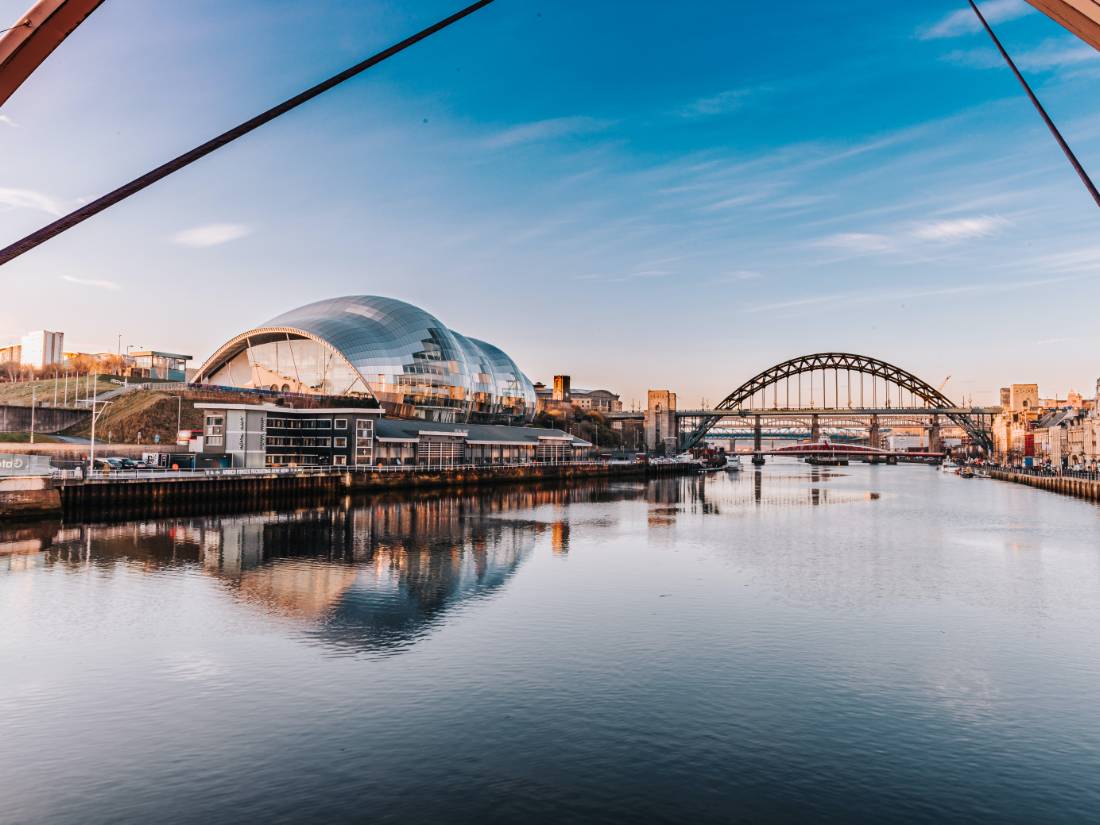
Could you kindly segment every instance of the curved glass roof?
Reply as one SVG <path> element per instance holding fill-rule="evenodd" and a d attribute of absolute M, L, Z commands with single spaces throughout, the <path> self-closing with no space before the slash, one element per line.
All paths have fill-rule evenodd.
<path fill-rule="evenodd" d="M 256 386 L 331 387 L 332 366 L 327 359 L 286 347 L 296 332 L 337 352 L 359 375 L 375 397 L 398 413 L 445 421 L 513 421 L 532 417 L 536 401 L 533 385 L 505 353 L 493 345 L 455 333 L 427 311 L 400 300 L 378 296 L 348 296 L 319 301 L 276 316 L 255 329 L 236 337 L 207 362 L 200 374 L 200 381 L 238 386 L 252 381 Z"/>

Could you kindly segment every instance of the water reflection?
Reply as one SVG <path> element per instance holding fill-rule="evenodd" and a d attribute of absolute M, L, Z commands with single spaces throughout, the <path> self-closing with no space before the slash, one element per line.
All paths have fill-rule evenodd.
<path fill-rule="evenodd" d="M 344 652 L 394 652 L 408 647 L 433 629 L 446 611 L 489 596 L 507 583 L 545 534 L 554 555 L 568 555 L 571 527 L 567 514 L 571 504 L 648 498 L 645 484 L 594 484 L 581 487 L 512 488 L 445 495 L 390 496 L 368 501 L 345 501 L 339 506 L 228 516 L 205 516 L 61 528 L 54 524 L 21 531 L 0 531 L 0 545 L 27 551 L 5 555 L 8 570 L 40 564 L 76 569 L 91 566 L 107 569 L 120 565 L 148 572 L 186 566 L 216 578 L 240 604 L 298 623 L 306 633 Z M 557 516 L 550 520 L 535 515 L 548 505 Z"/>
<path fill-rule="evenodd" d="M 792 465 L 728 477 L 724 474 L 663 478 L 644 483 L 600 483 L 569 487 L 513 487 L 454 494 L 396 495 L 286 511 L 227 516 L 198 516 L 72 527 L 49 523 L 0 530 L 3 569 L 12 572 L 42 565 L 76 569 L 91 566 L 108 570 L 120 565 L 150 573 L 180 567 L 215 578 L 239 604 L 297 624 L 302 631 L 343 652 L 379 652 L 402 650 L 433 630 L 445 612 L 490 596 L 506 584 L 545 535 L 552 554 L 566 559 L 575 530 L 569 514 L 579 519 L 575 504 L 632 500 L 645 505 L 648 528 L 658 534 L 673 527 L 681 513 L 709 515 L 805 505 L 817 506 L 867 499 L 869 494 L 823 487 L 836 473 Z"/>

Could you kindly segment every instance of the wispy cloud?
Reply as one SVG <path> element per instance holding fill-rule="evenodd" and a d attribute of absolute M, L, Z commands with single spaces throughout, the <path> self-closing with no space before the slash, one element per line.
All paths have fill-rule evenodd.
<path fill-rule="evenodd" d="M 1034 48 L 1014 54 L 1013 59 L 1021 69 L 1040 72 L 1069 68 L 1077 68 L 1091 65 L 1100 67 L 1100 52 L 1074 39 L 1058 38 L 1045 41 Z M 1002 69 L 1005 64 L 997 52 L 991 47 L 950 51 L 942 59 L 962 66 L 981 69 Z"/>
<path fill-rule="evenodd" d="M 1079 339 L 1072 337 L 1056 337 L 1050 338 L 1036 340 L 1033 345 L 1041 346 L 1045 346 L 1066 343 L 1072 342 Z"/>
<path fill-rule="evenodd" d="M 936 39 L 954 37 L 980 31 L 981 25 L 971 9 L 967 7 L 950 13 L 933 24 L 918 31 L 917 36 L 921 39 Z M 991 24 L 1008 21 L 1024 16 L 1034 10 L 1023 0 L 991 0 L 981 4 L 982 13 Z"/>
<path fill-rule="evenodd" d="M 0 124 L 16 127 L 17 125 L 15 121 L 6 115 L 0 114 Z"/>
<path fill-rule="evenodd" d="M 812 241 L 811 246 L 848 253 L 855 256 L 893 252 L 916 252 L 930 244 L 952 244 L 964 241 L 995 236 L 1011 223 L 1001 216 L 984 215 L 952 219 L 936 220 L 894 225 L 885 232 L 849 232 L 832 234 Z"/>
<path fill-rule="evenodd" d="M 197 248 L 214 246 L 242 238 L 251 233 L 251 228 L 244 224 L 222 223 L 214 223 L 200 226 L 178 232 L 172 236 L 172 241 L 179 245 Z"/>
<path fill-rule="evenodd" d="M 716 116 L 730 113 L 739 109 L 744 105 L 747 99 L 760 90 L 748 89 L 729 89 L 713 95 L 699 98 L 689 103 L 679 110 L 680 115 L 687 118 L 696 118 Z"/>
<path fill-rule="evenodd" d="M 926 223 L 915 228 L 912 232 L 913 237 L 921 240 L 936 241 L 956 241 L 975 238 L 988 237 L 998 234 L 1009 222 L 1000 217 L 982 216 L 976 217 L 934 221 Z"/>
<path fill-rule="evenodd" d="M 859 253 L 885 252 L 894 249 L 894 243 L 885 235 L 874 233 L 850 233 L 837 233 L 817 240 L 812 244 L 819 247 Z"/>
<path fill-rule="evenodd" d="M 571 116 L 531 122 L 510 127 L 485 138 L 481 143 L 487 148 L 498 149 L 539 142 L 565 137 L 592 133 L 604 130 L 612 124 L 608 121 L 584 116 Z"/>
<path fill-rule="evenodd" d="M 715 212 L 722 211 L 746 205 L 756 203 L 764 199 L 768 193 L 763 191 L 759 192 L 753 192 L 722 199 L 699 208 L 699 211 L 706 212 Z"/>
<path fill-rule="evenodd" d="M 847 291 L 806 297 L 794 300 L 757 305 L 745 310 L 754 313 L 826 305 L 842 304 L 846 307 L 884 303 L 902 303 L 906 301 L 984 292 L 993 295 L 1078 280 L 1084 276 L 1060 276 L 1054 277 L 1007 282 L 986 282 L 954 285 L 911 290 L 901 290 L 875 293 Z"/>
<path fill-rule="evenodd" d="M 721 273 L 709 282 L 713 284 L 741 282 L 759 279 L 763 277 L 763 273 L 753 270 L 740 269 Z"/>
<path fill-rule="evenodd" d="M 68 275 L 64 275 L 60 278 L 66 282 L 78 285 L 113 291 L 121 289 L 121 285 L 111 280 L 93 279 L 86 279 Z"/>
<path fill-rule="evenodd" d="M 49 195 L 33 190 L 5 187 L 0 187 L 0 206 L 21 209 L 30 209 L 45 212 L 56 217 L 62 216 L 65 212 L 61 202 Z"/>

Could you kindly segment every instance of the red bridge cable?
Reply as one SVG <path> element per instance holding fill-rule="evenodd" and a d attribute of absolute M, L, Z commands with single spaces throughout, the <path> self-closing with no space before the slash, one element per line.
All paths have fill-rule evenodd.
<path fill-rule="evenodd" d="M 1098 207 L 1100 207 L 1100 193 L 1066 141 L 1009 55 L 987 21 L 974 0 L 967 0 L 1002 56 L 1014 74 L 1076 172 Z"/>
<path fill-rule="evenodd" d="M 319 83 L 162 165 L 83 206 L 0 250 L 0 265 L 4 264 L 102 211 L 293 109 L 451 25 L 490 4 L 494 0 L 478 0 L 454 14 Z"/>

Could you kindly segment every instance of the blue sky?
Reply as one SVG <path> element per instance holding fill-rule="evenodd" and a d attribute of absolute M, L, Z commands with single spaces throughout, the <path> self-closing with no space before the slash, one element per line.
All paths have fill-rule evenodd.
<path fill-rule="evenodd" d="M 234 333 L 304 302 L 349 293 L 387 294 L 425 306 L 450 326 L 506 349 L 535 380 L 569 372 L 578 386 L 614 388 L 628 405 L 650 386 L 672 388 L 688 401 L 715 401 L 758 370 L 799 353 L 842 349 L 886 358 L 937 384 L 949 373 L 948 393 L 987 402 L 1008 381 L 1039 381 L 1043 393 L 1090 389 L 1099 373 L 1100 235 L 1096 209 L 963 2 L 798 4 L 776 18 L 761 4 L 715 2 L 649 3 L 501 1 L 1 269 L 0 338 L 43 327 L 65 330 L 67 348 L 113 350 L 117 342 L 205 355 Z M 0 239 L 7 242 L 452 11 L 456 3 L 108 0 L 0 110 Z M 1100 179 L 1100 56 L 1020 0 L 986 0 L 986 11 L 1088 169 Z M 15 20 L 28 2 L 0 0 L 0 18 Z"/>

